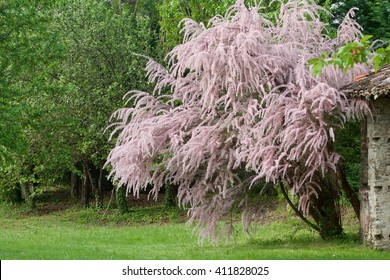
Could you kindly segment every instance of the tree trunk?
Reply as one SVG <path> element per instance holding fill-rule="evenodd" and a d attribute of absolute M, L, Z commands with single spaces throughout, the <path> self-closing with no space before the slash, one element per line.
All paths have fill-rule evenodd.
<path fill-rule="evenodd" d="M 121 6 L 121 2 L 123 1 L 119 0 L 112 0 L 111 2 L 113 6 L 114 10 L 116 14 L 121 15 L 122 11 Z"/>
<path fill-rule="evenodd" d="M 35 199 L 33 195 L 32 194 L 34 190 L 34 189 L 33 185 L 29 185 L 26 183 L 22 183 L 21 185 L 21 189 L 22 197 L 26 202 L 28 206 L 32 209 L 34 209 L 36 208 Z"/>
<path fill-rule="evenodd" d="M 292 202 L 285 189 L 283 182 L 280 182 L 279 184 L 282 194 L 286 200 L 297 216 L 313 229 L 318 232 L 320 231 L 318 226 L 314 224 L 305 217 L 303 213 L 299 210 L 297 206 Z"/>
<path fill-rule="evenodd" d="M 119 211 L 121 215 L 128 213 L 128 209 L 126 193 L 126 189 L 125 187 L 121 187 L 116 189 L 116 200 L 117 206 Z"/>
<path fill-rule="evenodd" d="M 177 205 L 177 200 L 176 202 L 178 191 L 178 187 L 175 185 L 171 185 L 167 183 L 166 185 L 165 183 L 165 192 L 164 203 L 165 207 L 169 208 L 172 207 L 176 207 Z"/>
<path fill-rule="evenodd" d="M 81 200 L 82 206 L 86 208 L 89 207 L 90 199 L 90 187 L 88 183 L 89 182 L 88 173 L 88 165 L 84 165 L 83 168 L 83 174 L 82 185 L 81 196 Z"/>
<path fill-rule="evenodd" d="M 290 199 L 284 187 L 282 182 L 280 183 L 281 189 L 283 195 L 298 217 L 301 219 L 313 229 L 317 231 L 324 240 L 339 236 L 343 233 L 341 219 L 340 203 L 339 205 L 340 195 L 338 189 L 339 187 L 337 178 L 335 172 L 331 172 L 324 177 L 320 174 L 316 174 L 315 181 L 321 184 L 321 190 L 318 190 L 318 197 L 311 198 L 311 204 L 309 210 L 309 216 L 313 217 L 314 223 L 307 218 Z M 290 189 L 292 186 L 290 182 Z"/>
<path fill-rule="evenodd" d="M 340 194 L 338 190 L 339 187 L 337 178 L 334 172 L 331 171 L 323 177 L 321 175 L 317 175 L 319 180 L 317 181 L 321 182 L 321 190 L 318 194 L 318 198 L 314 199 L 311 207 L 309 212 L 315 221 L 319 229 L 320 236 L 324 239 L 328 239 L 333 237 L 340 236 L 343 232 L 341 218 L 341 213 L 339 201 L 340 199 Z"/>
<path fill-rule="evenodd" d="M 80 198 L 80 179 L 78 175 L 74 173 L 71 173 L 71 197 L 72 199 L 76 199 Z"/>
<path fill-rule="evenodd" d="M 91 173 L 90 168 L 87 168 L 87 174 L 88 178 L 91 188 L 92 193 L 95 199 L 95 206 L 98 207 L 98 203 L 99 197 L 97 189 L 95 182 L 95 180 Z M 88 166 L 90 166 L 89 164 Z"/>
<path fill-rule="evenodd" d="M 104 164 L 102 162 L 100 166 L 99 173 L 97 191 L 97 204 L 98 208 L 103 208 L 103 168 Z"/>

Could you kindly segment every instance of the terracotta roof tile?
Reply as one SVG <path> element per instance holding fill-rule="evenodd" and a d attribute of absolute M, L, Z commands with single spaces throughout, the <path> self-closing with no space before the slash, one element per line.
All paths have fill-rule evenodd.
<path fill-rule="evenodd" d="M 344 89 L 347 94 L 352 97 L 364 97 L 368 99 L 375 99 L 382 96 L 386 96 L 390 97 L 390 65 L 386 65 L 386 66 L 379 70 L 378 72 L 369 74 L 365 77 L 360 75 L 358 80 L 353 83 L 349 85 Z"/>

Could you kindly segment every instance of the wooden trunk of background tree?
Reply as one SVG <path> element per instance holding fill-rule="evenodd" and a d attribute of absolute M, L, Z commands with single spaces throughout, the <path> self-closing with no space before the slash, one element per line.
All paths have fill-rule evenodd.
<path fill-rule="evenodd" d="M 33 209 L 37 208 L 36 207 L 35 198 L 33 194 L 34 192 L 34 186 L 31 184 L 26 182 L 20 184 L 22 197 L 30 208 Z"/>
<path fill-rule="evenodd" d="M 164 186 L 165 191 L 164 196 L 164 205 L 169 208 L 172 207 L 176 207 L 177 205 L 178 186 L 176 185 L 166 183 Z"/>
<path fill-rule="evenodd" d="M 82 180 L 81 197 L 81 202 L 82 206 L 86 208 L 89 207 L 90 203 L 90 187 L 88 175 L 88 167 L 85 163 L 83 166 L 83 176 Z"/>
<path fill-rule="evenodd" d="M 116 201 L 119 212 L 121 215 L 128 213 L 128 207 L 126 193 L 126 187 L 124 186 L 117 188 L 115 185 L 114 188 L 116 188 Z"/>
<path fill-rule="evenodd" d="M 105 162 L 101 161 L 99 167 L 99 171 L 97 181 L 97 186 L 96 203 L 98 208 L 103 208 L 103 198 L 104 200 L 103 191 L 103 186 L 104 168 L 104 163 Z"/>
<path fill-rule="evenodd" d="M 78 199 L 81 197 L 80 180 L 81 182 L 79 175 L 76 174 L 72 172 L 71 175 L 71 198 L 74 199 Z"/>
<path fill-rule="evenodd" d="M 336 173 L 330 172 L 324 176 L 318 174 L 317 182 L 321 182 L 321 190 L 318 194 L 317 198 L 313 200 L 313 205 L 310 209 L 310 214 L 313 218 L 318 226 L 320 236 L 324 239 L 328 239 L 332 237 L 341 235 L 343 231 L 341 219 L 340 200 L 341 195 L 340 195 L 338 179 Z"/>

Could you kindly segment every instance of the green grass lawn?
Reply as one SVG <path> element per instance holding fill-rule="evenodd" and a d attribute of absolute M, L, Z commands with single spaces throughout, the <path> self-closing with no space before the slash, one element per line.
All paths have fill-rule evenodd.
<path fill-rule="evenodd" d="M 360 243 L 356 235 L 357 225 L 351 224 L 346 226 L 345 238 L 324 242 L 314 233 L 309 230 L 293 216 L 282 221 L 270 222 L 257 226 L 257 233 L 249 239 L 237 226 L 237 231 L 228 244 L 223 243 L 215 245 L 206 243 L 199 245 L 197 237 L 192 234 L 192 228 L 187 226 L 183 222 L 183 214 L 177 210 L 166 210 L 160 205 L 138 207 L 125 216 L 118 215 L 115 210 L 111 210 L 103 217 L 103 211 L 87 210 L 75 207 L 59 211 L 47 212 L 35 212 L 19 207 L 0 206 L 0 259 L 94 259 L 232 259 L 383 259 L 390 259 L 390 253 L 371 249 Z"/>

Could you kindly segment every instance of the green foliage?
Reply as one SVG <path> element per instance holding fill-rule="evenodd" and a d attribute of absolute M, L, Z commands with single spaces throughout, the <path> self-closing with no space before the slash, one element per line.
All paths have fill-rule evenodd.
<path fill-rule="evenodd" d="M 370 48 L 369 39 L 373 36 L 364 36 L 360 42 L 351 42 L 343 46 L 330 58 L 328 58 L 328 54 L 326 52 L 322 53 L 321 58 L 314 58 L 308 61 L 308 63 L 312 68 L 312 72 L 314 76 L 319 77 L 321 74 L 323 68 L 329 65 L 333 65 L 336 67 L 341 69 L 346 73 L 348 69 L 353 68 L 355 63 L 366 63 L 369 55 L 370 55 Z"/>
<path fill-rule="evenodd" d="M 0 117 L 2 121 L 0 125 L 0 162 L 6 158 L 11 161 L 14 153 L 20 153 L 24 152 L 26 144 L 23 129 L 29 122 L 29 117 L 22 112 L 32 112 L 33 111 L 25 101 L 28 97 L 37 92 L 42 92 L 47 84 L 43 83 L 51 69 L 52 59 L 59 54 L 59 50 L 56 46 L 57 35 L 46 28 L 49 20 L 48 11 L 51 8 L 53 1 L 47 0 L 42 1 L 30 0 L 24 0 L 12 1 L 9 0 L 0 2 L 0 86 L 1 90 L 0 105 Z"/>
<path fill-rule="evenodd" d="M 335 144 L 336 152 L 341 155 L 341 163 L 346 173 L 347 179 L 351 186 L 355 191 L 358 191 L 360 186 L 360 127 L 360 123 L 356 122 L 350 122 L 346 124 L 345 128 L 336 130 L 335 132 L 336 138 Z"/>
<path fill-rule="evenodd" d="M 372 34 L 374 39 L 380 39 L 385 41 L 390 39 L 390 29 L 388 24 L 390 21 L 390 2 L 381 0 L 343 0 L 345 1 L 332 0 L 330 4 L 331 10 L 334 15 L 334 19 L 330 22 L 337 27 L 341 23 L 341 19 L 350 9 L 354 7 L 359 8 L 356 12 L 356 19 L 358 23 L 362 26 L 364 34 Z"/>
<path fill-rule="evenodd" d="M 0 39 L 0 79 L 1 91 L 0 114 L 2 121 L 0 125 L 0 171 L 1 191 L 13 190 L 19 192 L 21 183 L 29 184 L 35 184 L 38 179 L 32 172 L 39 169 L 36 164 L 45 160 L 50 164 L 45 154 L 41 153 L 43 145 L 37 145 L 39 136 L 46 132 L 43 128 L 40 133 L 36 133 L 36 128 L 43 124 L 47 127 L 54 125 L 46 120 L 38 124 L 40 118 L 48 108 L 49 104 L 45 100 L 46 96 L 56 92 L 57 88 L 52 77 L 58 66 L 58 62 L 63 58 L 63 49 L 59 43 L 59 33 L 48 27 L 55 21 L 52 17 L 55 1 L 19 0 L 15 1 L 2 1 L 0 11 L 1 30 Z M 12 175 L 8 171 L 12 169 Z"/>
<path fill-rule="evenodd" d="M 146 6 L 152 2 L 145 0 L 135 6 L 118 2 L 118 6 L 112 6 L 107 1 L 85 0 L 62 1 L 48 0 L 17 0 L 0 2 L 0 86 L 1 90 L 0 105 L 0 166 L 4 170 L 15 169 L 14 180 L 0 186 L 0 192 L 16 188 L 19 183 L 46 185 L 62 180 L 67 171 L 82 175 L 77 167 L 79 162 L 86 162 L 101 169 L 111 145 L 108 141 L 108 133 L 104 133 L 109 117 L 116 108 L 123 106 L 122 97 L 128 89 L 134 86 L 141 89 L 149 89 L 144 80 L 145 60 L 132 54 L 136 52 L 157 57 L 160 50 L 157 46 L 157 31 L 152 29 L 157 24 L 156 5 Z M 0 171 L 0 181 L 7 181 L 5 171 Z"/>
<path fill-rule="evenodd" d="M 321 58 L 315 58 L 311 59 L 308 63 L 312 68 L 312 72 L 315 77 L 319 77 L 321 74 L 324 67 L 331 65 L 333 65 L 337 68 L 341 69 L 346 73 L 349 69 L 353 68 L 356 63 L 368 63 L 370 57 L 372 56 L 374 66 L 374 70 L 377 71 L 381 67 L 389 63 L 390 63 L 390 44 L 385 48 L 381 48 L 377 49 L 374 54 L 371 50 L 371 46 L 370 39 L 373 37 L 370 35 L 366 35 L 358 42 L 351 42 L 345 45 L 340 48 L 334 53 L 332 57 L 327 58 L 329 57 L 325 51 L 321 56 Z"/>
<path fill-rule="evenodd" d="M 4 201 L 11 204 L 20 203 L 22 200 L 22 196 L 20 186 L 18 180 L 19 177 L 18 174 L 19 171 L 15 165 L 1 166 L 0 164 L 0 201 Z"/>
<path fill-rule="evenodd" d="M 103 3 L 90 0 L 84 0 L 81 4 L 75 1 L 63 7 L 63 12 L 58 19 L 59 24 L 64 32 L 63 44 L 67 46 L 66 54 L 67 58 L 61 70 L 61 81 L 69 90 L 64 94 L 70 103 L 67 107 L 67 114 L 74 118 L 79 124 L 77 128 L 70 132 L 73 136 L 76 143 L 76 157 L 80 160 L 84 158 L 91 159 L 97 166 L 100 161 L 105 160 L 108 151 L 107 134 L 103 133 L 110 115 L 119 105 L 123 105 L 122 97 L 131 85 L 136 85 L 143 89 L 142 79 L 143 75 L 144 61 L 132 54 L 136 52 L 150 54 L 149 37 L 151 36 L 147 19 L 135 18 L 132 10 L 126 6 L 122 7 L 121 14 L 117 14 L 115 10 Z"/>
<path fill-rule="evenodd" d="M 376 51 L 376 53 L 373 59 L 373 62 L 375 71 L 376 71 L 381 67 L 387 64 L 390 64 L 390 44 L 388 44 L 386 48 L 378 48 Z"/>

